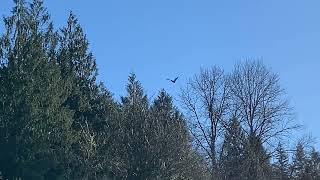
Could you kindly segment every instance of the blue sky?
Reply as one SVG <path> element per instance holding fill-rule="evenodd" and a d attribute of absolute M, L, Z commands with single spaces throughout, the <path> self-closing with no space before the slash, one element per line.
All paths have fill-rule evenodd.
<path fill-rule="evenodd" d="M 295 107 L 296 119 L 306 126 L 303 133 L 311 133 L 316 137 L 320 138 L 320 119 L 318 115 L 320 111 L 320 80 L 320 0 L 303 1 L 299 0 L 266 0 L 262 1 L 250 0 L 237 1 L 191 0 L 92 0 L 88 1 L 82 0 L 47 0 L 45 3 L 52 16 L 55 26 L 60 27 L 65 25 L 70 10 L 74 11 L 81 23 L 90 42 L 90 47 L 97 60 L 99 71 L 99 77 L 114 94 L 115 98 L 124 95 L 127 78 L 130 72 L 135 72 L 149 95 L 154 95 L 159 89 L 164 88 L 177 98 L 181 86 L 185 83 L 185 79 L 198 72 L 199 68 L 218 65 L 229 71 L 237 61 L 249 58 L 262 58 L 265 64 L 280 74 L 282 85 L 287 91 L 291 104 Z M 0 0 L 0 15 L 8 14 L 12 6 L 11 0 Z M 165 80 L 168 76 L 173 78 L 178 75 L 182 77 L 175 86 Z M 2 22 L 0 28 L 4 28 Z"/>

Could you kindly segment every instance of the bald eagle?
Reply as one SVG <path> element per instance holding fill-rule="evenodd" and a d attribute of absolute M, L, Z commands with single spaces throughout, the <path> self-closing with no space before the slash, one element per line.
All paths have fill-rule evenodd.
<path fill-rule="evenodd" d="M 173 79 L 168 79 L 167 77 L 167 80 L 173 82 L 171 83 L 176 83 L 176 82 L 179 77 L 176 77 L 176 78 L 172 80 Z"/>

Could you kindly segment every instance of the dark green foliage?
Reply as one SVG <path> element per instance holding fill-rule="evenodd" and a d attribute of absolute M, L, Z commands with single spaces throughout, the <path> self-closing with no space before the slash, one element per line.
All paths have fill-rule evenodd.
<path fill-rule="evenodd" d="M 118 134 L 121 136 L 120 140 L 122 147 L 119 151 L 123 160 L 126 171 L 126 179 L 193 179 L 189 173 L 192 169 L 198 169 L 199 175 L 204 176 L 205 172 L 201 172 L 200 167 L 195 166 L 201 166 L 200 159 L 191 149 L 185 122 L 180 112 L 173 107 L 171 97 L 165 91 L 161 91 L 157 99 L 154 100 L 153 104 L 149 106 L 148 100 L 134 74 L 129 77 L 127 88 L 128 95 L 122 98 L 121 110 L 122 114 L 121 128 Z M 189 164 L 192 160 L 194 164 Z"/>
<path fill-rule="evenodd" d="M 317 152 L 315 148 L 312 148 L 312 150 L 310 154 L 310 158 L 308 162 L 310 176 L 312 180 L 315 180 L 320 179 L 320 156 L 319 152 Z"/>
<path fill-rule="evenodd" d="M 147 154 L 148 138 L 146 130 L 148 121 L 148 117 L 149 105 L 148 107 L 147 97 L 144 93 L 140 83 L 136 80 L 135 75 L 131 75 L 127 86 L 127 90 L 128 96 L 122 98 L 122 110 L 123 121 L 122 128 L 123 132 L 121 132 L 123 141 L 122 143 L 123 145 L 124 155 L 123 159 L 126 166 L 127 174 L 128 179 L 142 179 L 148 176 L 146 173 L 148 173 L 147 169 L 148 167 L 146 156 Z"/>
<path fill-rule="evenodd" d="M 28 5 L 22 1 L 17 1 L 12 16 L 5 19 L 6 32 L 1 38 L 1 109 L 0 113 L 1 133 L 1 160 L 2 174 L 7 178 L 18 177 L 30 179 L 67 178 L 85 177 L 100 171 L 102 165 L 107 166 L 105 162 L 96 162 L 98 157 L 93 155 L 87 144 L 92 142 L 88 137 L 88 132 L 99 135 L 95 140 L 102 144 L 106 141 L 101 137 L 109 138 L 105 134 L 106 122 L 110 120 L 110 113 L 115 105 L 110 94 L 102 85 L 96 85 L 95 79 L 96 73 L 95 62 L 91 54 L 87 53 L 88 43 L 80 27 L 76 22 L 75 16 L 71 15 L 68 22 L 68 32 L 64 31 L 62 37 L 54 30 L 48 14 L 40 1 L 35 1 Z M 65 64 L 70 65 L 66 72 Z M 107 153 L 100 154 L 105 156 Z"/>
<path fill-rule="evenodd" d="M 270 162 L 270 158 L 267 154 L 263 145 L 256 136 L 253 135 L 249 136 L 248 135 L 245 146 L 244 165 L 247 168 L 243 168 L 246 179 L 251 180 L 266 180 L 270 178 L 271 174 L 270 169 L 271 171 Z"/>
<path fill-rule="evenodd" d="M 152 177 L 157 177 L 160 179 L 172 179 L 176 178 L 183 179 L 192 179 L 189 172 L 198 169 L 192 166 L 199 164 L 196 159 L 191 158 L 196 158 L 196 154 L 192 154 L 190 150 L 190 145 L 189 141 L 188 134 L 185 122 L 181 114 L 178 110 L 173 107 L 172 103 L 172 99 L 163 89 L 151 107 L 151 119 L 149 125 L 149 139 L 150 145 L 148 149 L 151 153 L 153 157 L 151 163 L 155 176 Z M 188 164 L 192 159 L 194 164 Z"/>
<path fill-rule="evenodd" d="M 108 123 L 112 118 L 115 111 L 115 103 L 114 103 L 110 93 L 105 89 L 103 84 L 98 85 L 96 82 L 97 69 L 95 60 L 90 52 L 88 52 L 88 42 L 83 32 L 74 15 L 71 13 L 68 20 L 67 26 L 61 30 L 62 34 L 59 39 L 60 45 L 58 52 L 58 62 L 61 73 L 61 78 L 71 86 L 68 87 L 69 95 L 63 105 L 74 112 L 72 127 L 77 133 L 79 137 L 78 141 L 73 144 L 73 154 L 74 156 L 71 167 L 72 172 L 71 177 L 78 178 L 95 177 L 97 173 L 105 171 L 107 163 L 97 156 L 110 156 L 107 154 L 106 144 L 110 135 L 106 134 Z M 95 143 L 99 143 L 102 147 L 93 147 Z M 103 152 L 99 153 L 98 152 L 103 149 Z"/>
<path fill-rule="evenodd" d="M 306 160 L 306 156 L 303 145 L 300 143 L 298 143 L 296 147 L 296 150 L 294 156 L 292 168 L 292 177 L 296 179 L 303 179 L 304 175 L 305 177 Z"/>
<path fill-rule="evenodd" d="M 73 121 L 72 116 L 73 112 L 62 106 L 67 97 L 67 93 L 63 89 L 68 85 L 61 80 L 59 67 L 56 62 L 56 57 L 54 53 L 56 44 L 54 40 L 55 34 L 52 29 L 52 25 L 48 20 L 48 15 L 43 7 L 41 2 L 35 1 L 27 8 L 22 1 L 17 1 L 16 7 L 14 8 L 13 15 L 5 19 L 6 32 L 1 39 L 1 48 L 4 53 L 2 57 L 1 80 L 1 108 L 0 112 L 1 134 L 1 170 L 5 178 L 21 177 L 24 179 L 43 179 L 49 175 L 56 178 L 60 176 L 60 169 L 64 169 L 64 161 L 73 139 L 73 134 L 70 128 Z"/>
<path fill-rule="evenodd" d="M 301 143 L 298 143 L 296 147 L 291 166 L 291 175 L 290 179 L 299 180 L 318 180 L 320 176 L 319 177 L 320 170 L 319 172 L 320 167 L 320 163 L 319 152 L 316 151 L 314 147 L 313 149 L 312 147 L 311 152 L 306 151 L 306 147 Z"/>
<path fill-rule="evenodd" d="M 288 155 L 282 145 L 279 143 L 277 148 L 276 149 L 275 156 L 276 160 L 274 164 L 273 165 L 273 171 L 274 179 L 277 180 L 289 180 L 290 178 L 290 168 Z"/>
<path fill-rule="evenodd" d="M 192 150 L 189 140 L 187 128 L 181 113 L 173 107 L 171 97 L 162 91 L 151 107 L 139 82 L 135 79 L 135 75 L 130 75 L 127 89 L 128 95 L 122 98 L 121 104 L 117 104 L 103 84 L 98 84 L 96 80 L 97 72 L 95 59 L 88 49 L 89 44 L 75 16 L 71 13 L 66 26 L 59 33 L 54 30 L 48 14 L 41 1 L 35 1 L 27 5 L 24 1 L 15 1 L 16 5 L 11 16 L 5 19 L 6 30 L 1 38 L 0 96 L 0 146 L 0 172 L 3 177 L 9 179 L 19 178 L 26 179 L 99 179 L 109 177 L 124 179 L 177 179 L 194 179 L 190 173 L 192 169 L 197 170 L 197 177 L 205 176 L 204 165 L 200 156 Z"/>
<path fill-rule="evenodd" d="M 302 143 L 298 143 L 296 147 L 295 153 L 293 158 L 292 171 L 292 178 L 296 180 L 309 180 L 310 178 L 309 171 L 310 171 L 308 166 L 307 163 L 307 155 L 303 146 Z"/>
<path fill-rule="evenodd" d="M 238 118 L 232 118 L 228 127 L 225 133 L 224 141 L 222 149 L 222 152 L 220 156 L 220 162 L 222 178 L 226 180 L 239 180 L 244 179 L 244 177 L 243 170 L 247 167 L 244 167 L 245 157 L 245 148 L 246 138 L 243 133 L 240 124 L 237 119 Z"/>
<path fill-rule="evenodd" d="M 88 121 L 89 124 L 98 128 L 99 126 L 98 122 L 93 122 L 93 119 L 102 118 L 105 117 L 96 117 L 100 115 L 102 116 L 105 114 L 101 114 L 101 107 L 97 106 L 99 99 L 99 86 L 96 85 L 96 79 L 97 71 L 96 64 L 95 60 L 90 52 L 88 52 L 88 41 L 83 33 L 82 29 L 78 23 L 76 18 L 71 12 L 66 27 L 61 30 L 62 34 L 60 38 L 60 45 L 58 57 L 58 61 L 61 71 L 62 78 L 66 81 L 70 82 L 70 95 L 64 105 L 75 111 L 74 118 L 78 120 L 72 125 L 78 130 L 80 129 L 80 125 Z M 94 112 L 99 110 L 99 113 Z"/>
<path fill-rule="evenodd" d="M 127 95 L 121 98 L 121 102 L 116 102 L 103 84 L 96 81 L 97 69 L 95 59 L 89 50 L 89 43 L 75 16 L 71 12 L 66 26 L 59 31 L 55 31 L 48 13 L 40 0 L 34 0 L 30 3 L 20 0 L 16 0 L 11 16 L 4 18 L 5 30 L 0 38 L 0 179 L 17 180 L 35 180 L 78 179 L 87 180 L 110 179 L 148 180 L 152 179 L 185 180 L 211 179 L 238 180 L 294 179 L 305 180 L 320 180 L 320 155 L 314 148 L 310 153 L 306 153 L 302 144 L 298 145 L 291 165 L 284 149 L 279 144 L 274 157 L 276 161 L 271 165 L 263 139 L 253 128 L 244 127 L 246 123 L 243 118 L 234 118 L 226 125 L 221 115 L 229 116 L 225 108 L 230 105 L 223 103 L 223 112 L 218 119 L 216 111 L 210 111 L 211 119 L 219 120 L 219 130 L 214 130 L 214 143 L 220 144 L 220 133 L 224 134 L 220 156 L 215 154 L 221 149 L 213 149 L 215 166 L 220 168 L 212 168 L 212 164 L 197 149 L 189 132 L 190 128 L 181 112 L 172 102 L 172 97 L 162 89 L 156 98 L 149 102 L 142 86 L 134 74 L 130 74 L 127 86 Z M 255 128 L 265 127 L 263 134 L 271 131 L 273 127 L 262 125 Z M 209 108 L 220 105 L 215 104 L 215 98 L 211 97 Z M 252 116 L 251 120 L 256 120 L 260 119 Z M 266 111 L 259 111 L 260 115 Z M 229 98 L 227 92 L 225 98 Z M 227 88 L 227 83 L 223 85 Z"/>

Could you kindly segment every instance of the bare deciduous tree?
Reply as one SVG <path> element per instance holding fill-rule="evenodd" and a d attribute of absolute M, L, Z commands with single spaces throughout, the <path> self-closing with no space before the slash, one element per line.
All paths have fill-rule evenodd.
<path fill-rule="evenodd" d="M 285 91 L 280 87 L 278 74 L 272 72 L 264 65 L 259 61 L 245 61 L 244 63 L 240 63 L 236 65 L 234 70 L 229 79 L 229 83 L 230 91 L 232 95 L 232 99 L 240 119 L 241 120 L 245 131 L 249 136 L 252 135 L 259 139 L 262 143 L 266 143 L 275 138 L 280 138 L 284 135 L 288 135 L 288 132 L 297 127 L 297 126 L 293 124 L 292 117 L 292 111 L 285 97 Z"/>
<path fill-rule="evenodd" d="M 196 143 L 206 155 L 212 168 L 211 170 L 213 176 L 217 167 L 217 159 L 216 155 L 217 151 L 217 140 L 219 136 L 219 133 L 223 126 L 224 117 L 227 111 L 228 107 L 228 96 L 227 85 L 225 81 L 225 76 L 223 70 L 218 67 L 214 67 L 209 69 L 201 69 L 200 73 L 196 75 L 190 79 L 187 85 L 182 91 L 181 97 L 182 103 L 188 117 L 189 121 L 190 131 Z"/>
<path fill-rule="evenodd" d="M 283 137 L 289 135 L 291 130 L 299 127 L 293 123 L 292 114 L 292 110 L 285 96 L 285 91 L 280 87 L 278 74 L 271 72 L 261 61 L 246 61 L 236 65 L 235 68 L 228 81 L 233 104 L 238 113 L 238 117 L 241 121 L 243 129 L 247 135 L 248 141 L 247 151 L 248 155 L 247 163 L 247 176 L 251 179 L 255 180 L 262 176 L 263 172 L 268 172 L 265 170 L 268 161 L 274 152 L 275 143 Z"/>

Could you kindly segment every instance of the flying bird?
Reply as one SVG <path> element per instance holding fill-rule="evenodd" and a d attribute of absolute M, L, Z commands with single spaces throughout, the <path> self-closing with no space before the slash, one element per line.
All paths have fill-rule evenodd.
<path fill-rule="evenodd" d="M 168 80 L 172 82 L 172 83 L 176 83 L 176 82 L 179 77 L 176 77 L 174 80 L 170 79 L 166 79 Z"/>

